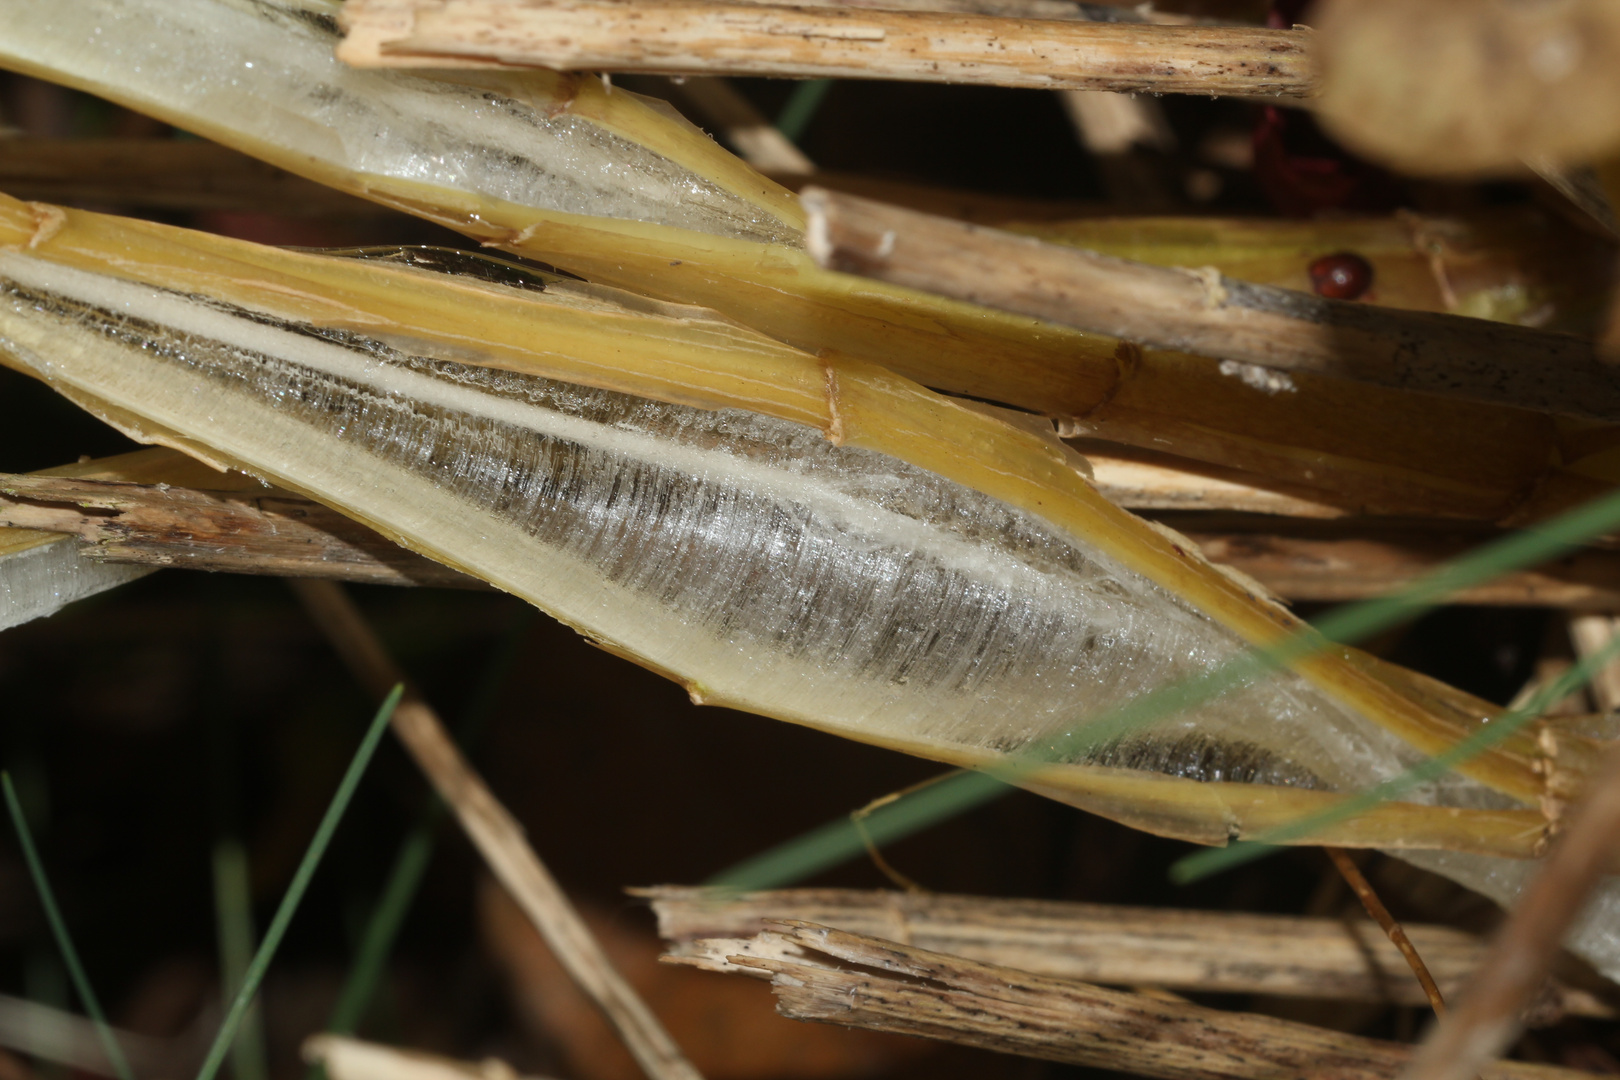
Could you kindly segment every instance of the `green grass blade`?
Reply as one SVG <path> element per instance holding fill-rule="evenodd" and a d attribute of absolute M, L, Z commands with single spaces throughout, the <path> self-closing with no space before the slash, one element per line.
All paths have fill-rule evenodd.
<path fill-rule="evenodd" d="M 214 1080 L 248 1009 L 314 874 L 404 692 L 404 685 L 397 685 L 380 706 L 329 806 L 246 973 L 242 983 L 198 1074 L 198 1080 Z"/>
<path fill-rule="evenodd" d="M 835 80 L 827 79 L 813 79 L 800 82 L 796 85 L 778 116 L 775 125 L 780 132 L 794 143 L 799 143 L 811 121 L 831 88 Z"/>
<path fill-rule="evenodd" d="M 255 948 L 250 876 L 246 850 L 239 840 L 230 837 L 217 840 L 213 850 L 213 871 L 217 936 L 222 973 L 222 987 L 227 1007 L 244 981 Z M 249 1010 L 231 1050 L 232 1072 L 236 1080 L 269 1080 L 262 1020 L 256 1007 Z"/>
<path fill-rule="evenodd" d="M 445 815 L 443 802 L 435 796 L 417 824 L 401 844 L 384 889 L 368 921 L 346 981 L 326 1026 L 326 1032 L 342 1035 L 355 1034 L 374 998 L 389 957 L 434 853 L 437 827 Z M 325 1075 L 324 1066 L 316 1063 L 307 1074 L 311 1080 Z"/>
<path fill-rule="evenodd" d="M 1040 753 L 1026 752 L 982 774 L 1001 782 L 993 789 L 946 780 L 888 803 L 864 820 L 876 843 L 896 840 L 977 806 L 1049 762 L 1073 758 L 1102 743 L 1218 697 L 1271 670 L 1287 666 L 1338 642 L 1354 642 L 1430 610 L 1450 595 L 1510 571 L 1546 561 L 1620 527 L 1620 491 L 1615 491 L 1536 527 L 1487 544 L 1422 577 L 1388 596 L 1335 608 L 1306 629 L 1266 649 L 1252 649 L 1204 675 L 1159 687 L 1077 726 L 1073 736 L 1048 742 Z M 738 891 L 781 887 L 859 855 L 866 850 L 857 830 L 841 818 L 738 864 L 709 879 L 708 885 Z M 1439 772 L 1451 768 L 1490 745 L 1468 739 L 1440 758 Z M 1390 796 L 1378 795 L 1369 806 Z"/>
<path fill-rule="evenodd" d="M 0 785 L 28 867 L 37 890 L 48 921 L 78 995 L 87 1013 L 93 1022 L 107 1058 L 119 1080 L 133 1080 L 133 1073 L 86 975 L 57 904 L 25 818 L 9 772 L 0 772 Z"/>
<path fill-rule="evenodd" d="M 437 829 L 447 814 L 443 800 L 435 793 L 430 795 L 412 829 L 402 843 L 378 901 L 369 918 L 346 981 L 325 1029 L 334 1034 L 355 1034 L 373 998 L 403 923 L 430 863 L 436 844 Z M 525 604 L 511 623 L 496 653 L 490 658 L 454 734 L 464 747 L 473 742 L 495 709 L 501 691 L 520 654 L 522 642 L 539 613 Z M 320 1080 L 325 1070 L 318 1063 L 307 1073 L 307 1080 Z"/>

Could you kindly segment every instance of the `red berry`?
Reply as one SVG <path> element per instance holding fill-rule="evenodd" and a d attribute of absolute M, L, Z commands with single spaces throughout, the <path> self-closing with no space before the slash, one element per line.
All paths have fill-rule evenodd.
<path fill-rule="evenodd" d="M 1349 252 L 1339 252 L 1323 256 L 1310 263 L 1308 270 L 1314 291 L 1319 295 L 1330 299 L 1353 300 L 1360 298 L 1369 290 L 1373 282 L 1374 270 L 1371 264 L 1362 256 Z"/>

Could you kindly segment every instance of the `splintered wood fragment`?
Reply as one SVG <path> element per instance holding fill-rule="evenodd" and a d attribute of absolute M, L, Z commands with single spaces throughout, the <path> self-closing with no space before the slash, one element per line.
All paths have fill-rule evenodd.
<path fill-rule="evenodd" d="M 343 1036 L 321 1034 L 305 1039 L 301 1053 L 307 1063 L 322 1065 L 330 1080 L 538 1080 L 530 1077 L 521 1077 L 511 1065 L 498 1059 L 488 1058 L 478 1062 L 463 1062 L 417 1050 L 397 1048 Z"/>
<path fill-rule="evenodd" d="M 701 1076 L 624 977 L 615 968 L 579 913 L 527 840 L 521 826 L 462 755 L 432 707 L 414 690 L 409 690 L 396 709 L 391 722 L 393 730 L 449 806 L 495 876 L 530 919 L 569 976 L 601 1009 L 650 1080 L 703 1080 Z M 296 578 L 291 583 L 311 616 L 362 686 L 379 698 L 408 680 L 339 583 Z"/>
<path fill-rule="evenodd" d="M 1602 879 L 1620 867 L 1614 838 L 1620 834 L 1620 747 L 1608 750 L 1563 830 L 1506 923 L 1498 931 L 1479 969 L 1454 1007 L 1435 1028 L 1405 1075 L 1405 1080 L 1466 1080 L 1486 1068 L 1485 1063 L 1505 1050 L 1523 1027 L 1522 1015 L 1546 977 L 1562 941 Z"/>
<path fill-rule="evenodd" d="M 370 218 L 395 212 L 287 172 L 212 142 L 146 138 L 65 139 L 17 137 L 5 139 L 0 157 L 0 189 L 15 197 L 62 203 L 86 202 L 178 210 L 251 210 L 301 216 L 362 216 Z"/>
<path fill-rule="evenodd" d="M 1302 98 L 1314 92 L 1309 30 L 1019 19 L 975 14 L 669 0 L 348 0 L 340 17 L 348 33 L 337 55 L 356 66 L 465 66 L 475 64 L 675 74 L 903 80 L 1050 89 L 1079 89 Z"/>
<path fill-rule="evenodd" d="M 482 582 L 407 550 L 361 524 L 304 497 L 271 489 L 210 491 L 163 485 L 51 476 L 0 474 L 0 526 L 70 534 L 90 543 L 84 554 L 104 561 L 246 574 L 330 578 L 363 583 L 485 588 Z"/>
<path fill-rule="evenodd" d="M 1221 1080 L 1307 1076 L 1324 1080 L 1390 1080 L 1410 1058 L 1410 1047 L 1258 1015 L 1228 1012 L 1037 975 L 804 922 L 790 922 L 745 941 L 722 939 L 696 944 L 702 951 L 672 960 L 692 967 L 769 978 L 781 1014 L 794 1018 L 913 1035 L 1053 1061 L 1178 1080 Z M 1480 1074 L 1489 1080 L 1571 1078 L 1590 1074 L 1541 1066 L 1501 1062 Z"/>
<path fill-rule="evenodd" d="M 631 891 L 650 899 L 661 933 L 676 956 L 688 952 L 697 938 L 748 938 L 769 923 L 790 920 L 813 922 L 1045 976 L 1120 986 L 1149 984 L 1179 991 L 1233 993 L 1422 1006 L 1427 1000 L 1398 951 L 1379 928 L 1370 922 L 1046 901 L 837 889 L 787 890 L 722 896 L 705 889 L 668 886 Z M 1415 925 L 1405 928 L 1443 989 L 1454 995 L 1479 965 L 1486 947 L 1479 938 L 1447 927 Z M 1541 991 L 1534 1014 L 1538 1022 L 1553 1023 L 1566 1014 L 1610 1018 L 1615 1010 L 1588 992 L 1552 980 Z"/>
<path fill-rule="evenodd" d="M 1601 361 L 1594 343 L 1583 338 L 1467 317 L 1383 308 L 1238 281 L 1214 271 L 1160 267 L 1034 240 L 1024 236 L 921 214 L 814 187 L 800 193 L 809 218 L 806 237 L 811 255 L 826 267 L 1162 348 L 1204 355 L 1222 361 L 1221 371 L 1268 394 L 1288 394 L 1293 387 L 1285 372 L 1297 370 L 1411 391 L 1592 419 L 1620 421 L 1620 369 Z"/>

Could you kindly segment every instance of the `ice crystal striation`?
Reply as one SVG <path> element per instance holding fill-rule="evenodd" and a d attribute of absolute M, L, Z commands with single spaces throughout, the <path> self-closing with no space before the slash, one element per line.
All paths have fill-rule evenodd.
<path fill-rule="evenodd" d="M 759 242 L 797 242 L 797 233 L 760 208 L 671 160 L 567 111 L 565 101 L 537 106 L 506 93 L 436 78 L 351 68 L 334 59 L 336 5 L 282 0 L 10 0 L 0 8 L 0 64 L 42 72 L 141 109 L 230 132 L 240 145 L 275 147 L 290 160 L 306 159 L 342 169 L 463 192 L 473 197 L 566 213 L 636 220 Z"/>
<path fill-rule="evenodd" d="M 69 604 L 137 579 L 151 572 L 150 568 L 104 563 L 85 558 L 78 551 L 78 541 L 61 539 L 0 554 L 0 631 L 52 614 Z"/>

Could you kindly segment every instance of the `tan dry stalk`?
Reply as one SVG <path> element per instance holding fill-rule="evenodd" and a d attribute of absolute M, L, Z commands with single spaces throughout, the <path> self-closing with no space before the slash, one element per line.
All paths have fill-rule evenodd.
<path fill-rule="evenodd" d="M 1367 912 L 1401 953 L 1423 990 L 1429 1004 L 1437 1015 L 1444 1015 L 1445 1005 L 1442 994 L 1433 976 L 1404 928 L 1394 919 L 1360 869 L 1345 850 L 1334 847 L 1325 847 L 1325 852 Z"/>
<path fill-rule="evenodd" d="M 696 76 L 672 81 L 672 91 L 683 104 L 689 104 L 710 130 L 718 132 L 722 140 L 735 148 L 741 158 L 751 166 L 765 173 L 777 172 L 804 175 L 816 172 L 815 163 L 777 128 L 745 97 L 724 78 Z"/>
<path fill-rule="evenodd" d="M 1410 1047 L 1252 1014 L 1234 1013 L 1045 977 L 796 921 L 746 941 L 710 940 L 701 954 L 673 959 L 693 967 L 771 978 L 780 1013 L 790 1017 L 907 1034 L 1044 1059 L 1177 1080 L 1223 1080 L 1309 1076 L 1318 1080 L 1389 1080 L 1410 1057 Z M 1590 1074 L 1522 1063 L 1500 1063 L 1482 1073 L 1486 1080 L 1573 1078 Z"/>
<path fill-rule="evenodd" d="M 800 196 L 809 216 L 806 242 L 813 257 L 824 267 L 1162 348 L 1188 351 L 1223 361 L 1223 373 L 1277 395 L 1294 389 L 1285 371 L 1303 371 L 1403 390 L 1600 420 L 1620 420 L 1620 373 L 1600 359 L 1591 341 L 1571 336 L 1433 313 L 1396 311 L 1236 281 L 1217 272 L 1160 267 L 1036 241 L 1032 238 L 916 213 L 820 189 L 806 189 Z"/>
<path fill-rule="evenodd" d="M 1222 274 L 1248 282 L 1307 292 L 1315 291 L 1309 267 L 1320 257 L 1348 251 L 1366 260 L 1374 273 L 1362 300 L 1383 307 L 1446 312 L 1587 334 L 1600 325 L 1608 304 L 1614 272 L 1614 245 L 1540 208 L 1528 205 L 1446 216 L 1402 212 L 1383 216 L 1303 220 L 1177 216 L 1136 217 L 1076 216 L 1076 220 L 1014 223 L 1003 227 L 1043 240 L 1161 266 L 1216 267 Z M 907 203 L 831 184 L 818 185 L 903 205 Z"/>
<path fill-rule="evenodd" d="M 805 889 L 722 895 L 706 889 L 669 886 L 631 891 L 650 900 L 662 935 L 678 955 L 696 938 L 747 938 L 774 921 L 803 920 L 1049 977 L 1120 986 L 1145 983 L 1183 992 L 1233 993 L 1422 1006 L 1427 1000 L 1399 952 L 1374 923 L 1355 920 L 1166 909 L 1068 902 L 838 889 Z M 1444 990 L 1455 995 L 1478 966 L 1487 947 L 1478 937 L 1445 926 L 1413 925 L 1405 928 Z M 1566 1014 L 1613 1018 L 1614 1008 L 1585 991 L 1552 980 L 1542 989 L 1534 1010 L 1537 1023 L 1553 1023 Z"/>
<path fill-rule="evenodd" d="M 1592 655 L 1607 647 L 1620 628 L 1611 608 L 1609 612 L 1580 615 L 1569 620 L 1570 639 L 1577 656 L 1584 657 Z M 1620 663 L 1611 662 L 1598 670 L 1587 686 L 1599 711 L 1608 713 L 1620 707 Z"/>
<path fill-rule="evenodd" d="M 117 1077 L 117 1072 L 108 1060 L 95 1023 L 85 1017 L 36 1002 L 0 994 L 0 1045 L 37 1059 L 103 1077 Z M 113 1036 L 138 1076 L 176 1075 L 195 1070 L 197 1062 L 189 1047 L 178 1046 L 179 1040 L 163 1040 L 121 1029 L 113 1029 Z"/>
<path fill-rule="evenodd" d="M 494 1056 L 479 1062 L 461 1061 L 414 1049 L 402 1049 L 339 1035 L 310 1035 L 303 1045 L 303 1059 L 311 1065 L 320 1064 L 326 1066 L 326 1075 L 334 1080 L 539 1080 L 534 1077 L 521 1077 L 515 1068 Z"/>
<path fill-rule="evenodd" d="M 417 694 L 409 691 L 394 713 L 392 728 L 453 812 L 498 879 L 531 920 L 576 984 L 602 1009 L 650 1080 L 702 1080 L 697 1072 L 626 980 L 617 972 L 579 914 L 526 839 L 524 831 L 460 753 L 431 707 Z M 309 612 L 366 691 L 379 696 L 407 679 L 338 583 L 305 579 L 290 582 Z"/>
<path fill-rule="evenodd" d="M 135 484 L 207 485 L 215 487 L 258 486 L 256 482 L 238 474 L 228 481 L 222 474 L 180 453 L 164 448 L 150 448 L 101 459 L 81 462 L 42 470 L 31 475 L 32 479 L 51 478 L 117 481 Z M 10 554 L 61 540 L 65 534 L 51 529 L 20 525 L 12 528 L 0 528 L 0 554 Z"/>
<path fill-rule="evenodd" d="M 971 14 L 665 0 L 349 0 L 342 15 L 348 34 L 337 55 L 355 66 L 450 67 L 489 64 L 575 70 L 810 78 L 888 79 L 1036 88 L 1303 98 L 1314 93 L 1309 31 L 1020 19 Z"/>
<path fill-rule="evenodd" d="M 1240 528 L 1224 528 L 1213 514 L 1206 523 L 1193 515 L 1174 514 L 1166 521 L 1193 541 L 1213 564 L 1232 567 L 1265 586 L 1271 593 L 1291 601 L 1341 603 L 1387 595 L 1490 539 L 1488 533 L 1417 531 L 1351 523 L 1319 531 L 1294 520 L 1267 524 L 1247 522 Z M 1451 603 L 1497 606 L 1548 606 L 1590 611 L 1620 608 L 1620 554 L 1608 550 L 1584 549 L 1530 570 L 1516 571 L 1451 595 Z"/>
<path fill-rule="evenodd" d="M 1127 7 L 1115 5 L 1111 0 L 1102 0 L 1102 4 L 1081 2 L 1077 0 L 796 0 L 794 7 L 868 9 L 988 15 L 1024 19 L 1076 19 L 1084 21 L 1097 21 L 1094 16 L 1100 6 L 1108 8 L 1108 17 L 1102 21 L 1163 23 L 1177 25 L 1199 21 L 1189 16 L 1155 11 L 1152 2 Z M 769 4 L 773 0 L 740 0 L 744 2 Z"/>
<path fill-rule="evenodd" d="M 322 1034 L 305 1039 L 301 1052 L 306 1062 L 323 1065 L 330 1080 L 538 1080 L 530 1077 L 522 1077 L 506 1062 L 493 1058 L 474 1063 L 455 1060 L 417 1050 L 408 1050 L 338 1035 Z"/>
<path fill-rule="evenodd" d="M 303 496 L 253 484 L 251 488 L 200 490 L 168 484 L 141 484 L 112 479 L 88 479 L 0 474 L 0 526 L 8 531 L 27 529 L 73 535 L 88 543 L 83 554 L 110 562 L 245 574 L 324 578 L 372 584 L 413 585 L 484 589 L 486 583 L 402 547 L 361 524 Z M 216 476 L 221 488 L 227 476 Z"/>
<path fill-rule="evenodd" d="M 1405 1080 L 1468 1080 L 1511 1043 L 1523 1027 L 1522 1015 L 1546 976 L 1561 942 L 1604 877 L 1616 869 L 1615 837 L 1620 834 L 1620 746 L 1609 749 L 1548 857 L 1493 942 L 1479 970 L 1454 1008 L 1442 1019 L 1404 1075 Z"/>

